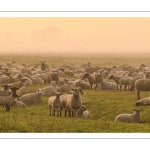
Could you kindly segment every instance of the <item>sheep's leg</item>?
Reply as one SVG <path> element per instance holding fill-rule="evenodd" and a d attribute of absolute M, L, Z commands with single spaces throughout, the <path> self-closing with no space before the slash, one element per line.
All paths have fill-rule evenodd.
<path fill-rule="evenodd" d="M 97 82 L 95 85 L 95 90 L 97 87 Z"/>
<path fill-rule="evenodd" d="M 65 108 L 65 116 L 66 118 L 67 111 Z"/>
<path fill-rule="evenodd" d="M 90 84 L 92 90 L 92 85 L 94 84 Z"/>
<path fill-rule="evenodd" d="M 122 85 L 120 85 L 120 91 L 122 91 Z"/>
<path fill-rule="evenodd" d="M 60 109 L 58 109 L 57 112 L 57 116 L 59 116 Z"/>
<path fill-rule="evenodd" d="M 138 91 L 137 94 L 138 100 L 140 100 L 140 92 L 142 91 Z"/>
<path fill-rule="evenodd" d="M 53 107 L 52 113 L 53 111 L 53 116 L 55 116 L 55 109 Z"/>
<path fill-rule="evenodd" d="M 127 86 L 125 85 L 124 84 L 125 90 L 126 91 L 127 90 Z"/>
<path fill-rule="evenodd" d="M 51 115 L 51 105 L 49 108 L 50 112 L 50 117 Z"/>
<path fill-rule="evenodd" d="M 68 110 L 68 117 L 71 117 L 71 112 L 72 111 Z"/>
<path fill-rule="evenodd" d="M 62 116 L 62 108 L 60 108 L 60 110 L 59 115 Z"/>

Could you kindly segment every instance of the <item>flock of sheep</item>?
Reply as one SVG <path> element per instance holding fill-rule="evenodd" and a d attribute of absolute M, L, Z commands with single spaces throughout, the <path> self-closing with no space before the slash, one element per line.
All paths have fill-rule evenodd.
<path fill-rule="evenodd" d="M 89 111 L 87 111 L 82 97 L 84 89 L 95 89 L 99 88 L 103 90 L 137 90 L 137 98 L 138 100 L 135 105 L 137 106 L 142 105 L 150 105 L 150 97 L 140 99 L 140 91 L 150 91 L 150 68 L 143 64 L 140 65 L 142 66 L 136 67 L 125 65 L 101 68 L 97 66 L 93 67 L 90 63 L 78 65 L 68 64 L 64 64 L 58 67 L 53 64 L 51 68 L 45 61 L 40 61 L 40 67 L 37 66 L 39 65 L 29 66 L 23 63 L 20 67 L 14 60 L 13 62 L 4 64 L 0 64 L 0 84 L 2 85 L 2 89 L 0 91 L 0 105 L 6 108 L 6 111 L 10 111 L 10 107 L 15 107 L 24 108 L 28 105 L 38 103 L 43 101 L 43 96 L 49 96 L 48 102 L 49 114 L 53 116 L 62 116 L 62 111 L 64 111 L 64 116 L 67 117 L 91 118 L 91 115 Z M 133 114 L 120 114 L 115 118 L 115 122 L 133 122 L 135 123 L 140 122 L 140 114 L 141 110 L 134 110 Z M 39 89 L 34 93 L 30 93 L 28 86 L 33 84 L 37 84 L 44 85 L 43 89 Z"/>

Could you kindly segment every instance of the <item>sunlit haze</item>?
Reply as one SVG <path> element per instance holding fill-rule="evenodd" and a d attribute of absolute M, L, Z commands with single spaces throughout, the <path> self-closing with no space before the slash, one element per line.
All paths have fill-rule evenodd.
<path fill-rule="evenodd" d="M 150 34 L 150 18 L 104 18 L 79 18 L 67 18 L 69 17 L 61 18 L 45 18 L 47 17 L 39 18 L 7 18 L 3 17 L 5 18 L 0 18 L 0 53 L 44 53 L 67 52 L 77 52 L 98 53 L 96 52 L 103 53 L 148 53 L 150 49 L 150 44 L 149 40 Z"/>

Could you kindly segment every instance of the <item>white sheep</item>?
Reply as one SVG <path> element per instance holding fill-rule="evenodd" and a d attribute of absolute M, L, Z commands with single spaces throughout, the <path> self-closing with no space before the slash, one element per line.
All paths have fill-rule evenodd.
<path fill-rule="evenodd" d="M 87 111 L 85 105 L 81 105 L 81 106 L 78 111 L 77 113 L 77 117 L 80 118 L 82 118 L 91 119 L 91 115 L 89 111 Z"/>
<path fill-rule="evenodd" d="M 140 121 L 140 113 L 142 110 L 143 109 L 139 110 L 135 110 L 135 108 L 133 114 L 121 114 L 119 115 L 115 118 L 115 122 L 122 122 L 135 123 L 139 123 Z"/>
<path fill-rule="evenodd" d="M 135 106 L 143 105 L 147 106 L 145 105 L 150 105 L 150 97 L 146 97 L 142 99 L 137 101 L 136 102 Z"/>
<path fill-rule="evenodd" d="M 21 96 L 29 93 L 29 91 L 28 87 L 23 87 L 19 88 L 19 90 L 17 92 L 18 95 Z"/>
<path fill-rule="evenodd" d="M 51 96 L 48 100 L 48 106 L 50 111 L 50 115 L 55 116 L 55 111 L 57 111 L 57 116 L 60 116 L 60 95 L 62 95 L 62 93 L 58 92 L 53 93 L 55 94 L 55 96 Z"/>
<path fill-rule="evenodd" d="M 46 96 L 52 96 L 53 94 L 54 93 L 59 91 L 57 85 L 56 86 L 56 81 L 51 81 L 51 82 L 50 86 L 44 87 L 43 90 L 43 95 Z"/>
<path fill-rule="evenodd" d="M 103 80 L 101 84 L 101 89 L 106 90 L 117 90 L 117 84 L 113 82 L 108 82 L 104 80 Z"/>
<path fill-rule="evenodd" d="M 61 112 L 63 108 L 66 110 L 67 110 L 69 118 L 70 117 L 72 117 L 77 116 L 77 112 L 80 107 L 82 104 L 82 96 L 83 94 L 82 89 L 76 88 L 78 89 L 72 89 L 73 93 L 71 94 L 69 94 L 65 96 L 60 98 L 61 106 Z M 65 114 L 66 116 L 66 111 Z M 63 101 L 62 99 L 63 97 Z"/>
<path fill-rule="evenodd" d="M 19 101 L 21 101 L 26 104 L 33 104 L 38 103 L 43 101 L 43 89 L 39 89 L 34 93 L 29 93 L 24 95 L 19 98 Z"/>
<path fill-rule="evenodd" d="M 12 104 L 13 107 L 22 108 L 26 108 L 26 104 L 21 101 L 18 101 L 16 98 Z"/>

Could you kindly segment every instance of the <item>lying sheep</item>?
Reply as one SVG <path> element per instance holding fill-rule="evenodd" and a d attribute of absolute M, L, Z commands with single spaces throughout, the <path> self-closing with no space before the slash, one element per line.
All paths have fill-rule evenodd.
<path fill-rule="evenodd" d="M 51 96 L 48 100 L 48 105 L 50 112 L 50 116 L 53 115 L 51 116 L 55 116 L 55 111 L 57 111 L 57 116 L 60 116 L 60 95 L 62 95 L 62 93 L 58 92 L 53 93 L 55 94 L 55 96 Z"/>
<path fill-rule="evenodd" d="M 82 89 L 91 89 L 91 88 L 89 83 L 82 80 L 80 80 L 76 82 L 76 86 Z"/>
<path fill-rule="evenodd" d="M 15 99 L 15 100 L 12 104 L 13 107 L 22 108 L 26 108 L 26 104 L 21 101 L 19 101 Z"/>
<path fill-rule="evenodd" d="M 143 105 L 147 106 L 145 105 L 150 105 L 150 97 L 145 97 L 147 98 L 144 98 L 140 100 L 136 101 L 135 107 L 136 106 Z"/>
<path fill-rule="evenodd" d="M 138 79 L 135 83 L 135 87 L 137 91 L 137 97 L 139 101 L 140 99 L 140 92 L 143 91 L 150 91 L 150 79 Z"/>
<path fill-rule="evenodd" d="M 101 84 L 101 89 L 104 90 L 117 90 L 117 84 L 113 82 L 108 82 L 104 80 L 103 80 Z"/>
<path fill-rule="evenodd" d="M 19 98 L 19 101 L 21 101 L 26 104 L 33 104 L 38 103 L 43 101 L 43 89 L 39 89 L 34 93 L 29 93 L 24 95 Z"/>
<path fill-rule="evenodd" d="M 81 105 L 81 106 L 78 111 L 77 113 L 77 117 L 80 118 L 82 118 L 91 119 L 91 115 L 89 111 L 87 111 L 85 105 Z"/>
<path fill-rule="evenodd" d="M 19 90 L 17 92 L 18 95 L 21 96 L 29 93 L 29 91 L 28 87 L 23 87 L 19 88 Z"/>
<path fill-rule="evenodd" d="M 115 122 L 122 122 L 135 123 L 139 123 L 140 121 L 140 113 L 142 110 L 143 109 L 139 110 L 135 110 L 135 108 L 133 114 L 121 114 L 119 115 L 115 118 Z"/>
<path fill-rule="evenodd" d="M 0 84 L 6 84 L 10 83 L 10 78 L 8 76 L 4 75 L 1 73 L 0 74 Z"/>
<path fill-rule="evenodd" d="M 55 81 L 51 81 L 51 82 L 50 86 L 46 87 L 43 88 L 43 95 L 46 96 L 52 96 L 53 94 L 54 93 L 59 91 L 58 86 L 57 86 Z"/>
<path fill-rule="evenodd" d="M 21 81 L 8 84 L 8 86 L 12 87 L 21 88 L 21 87 L 26 85 L 26 83 L 25 83 L 27 79 L 26 78 L 22 78 Z"/>

